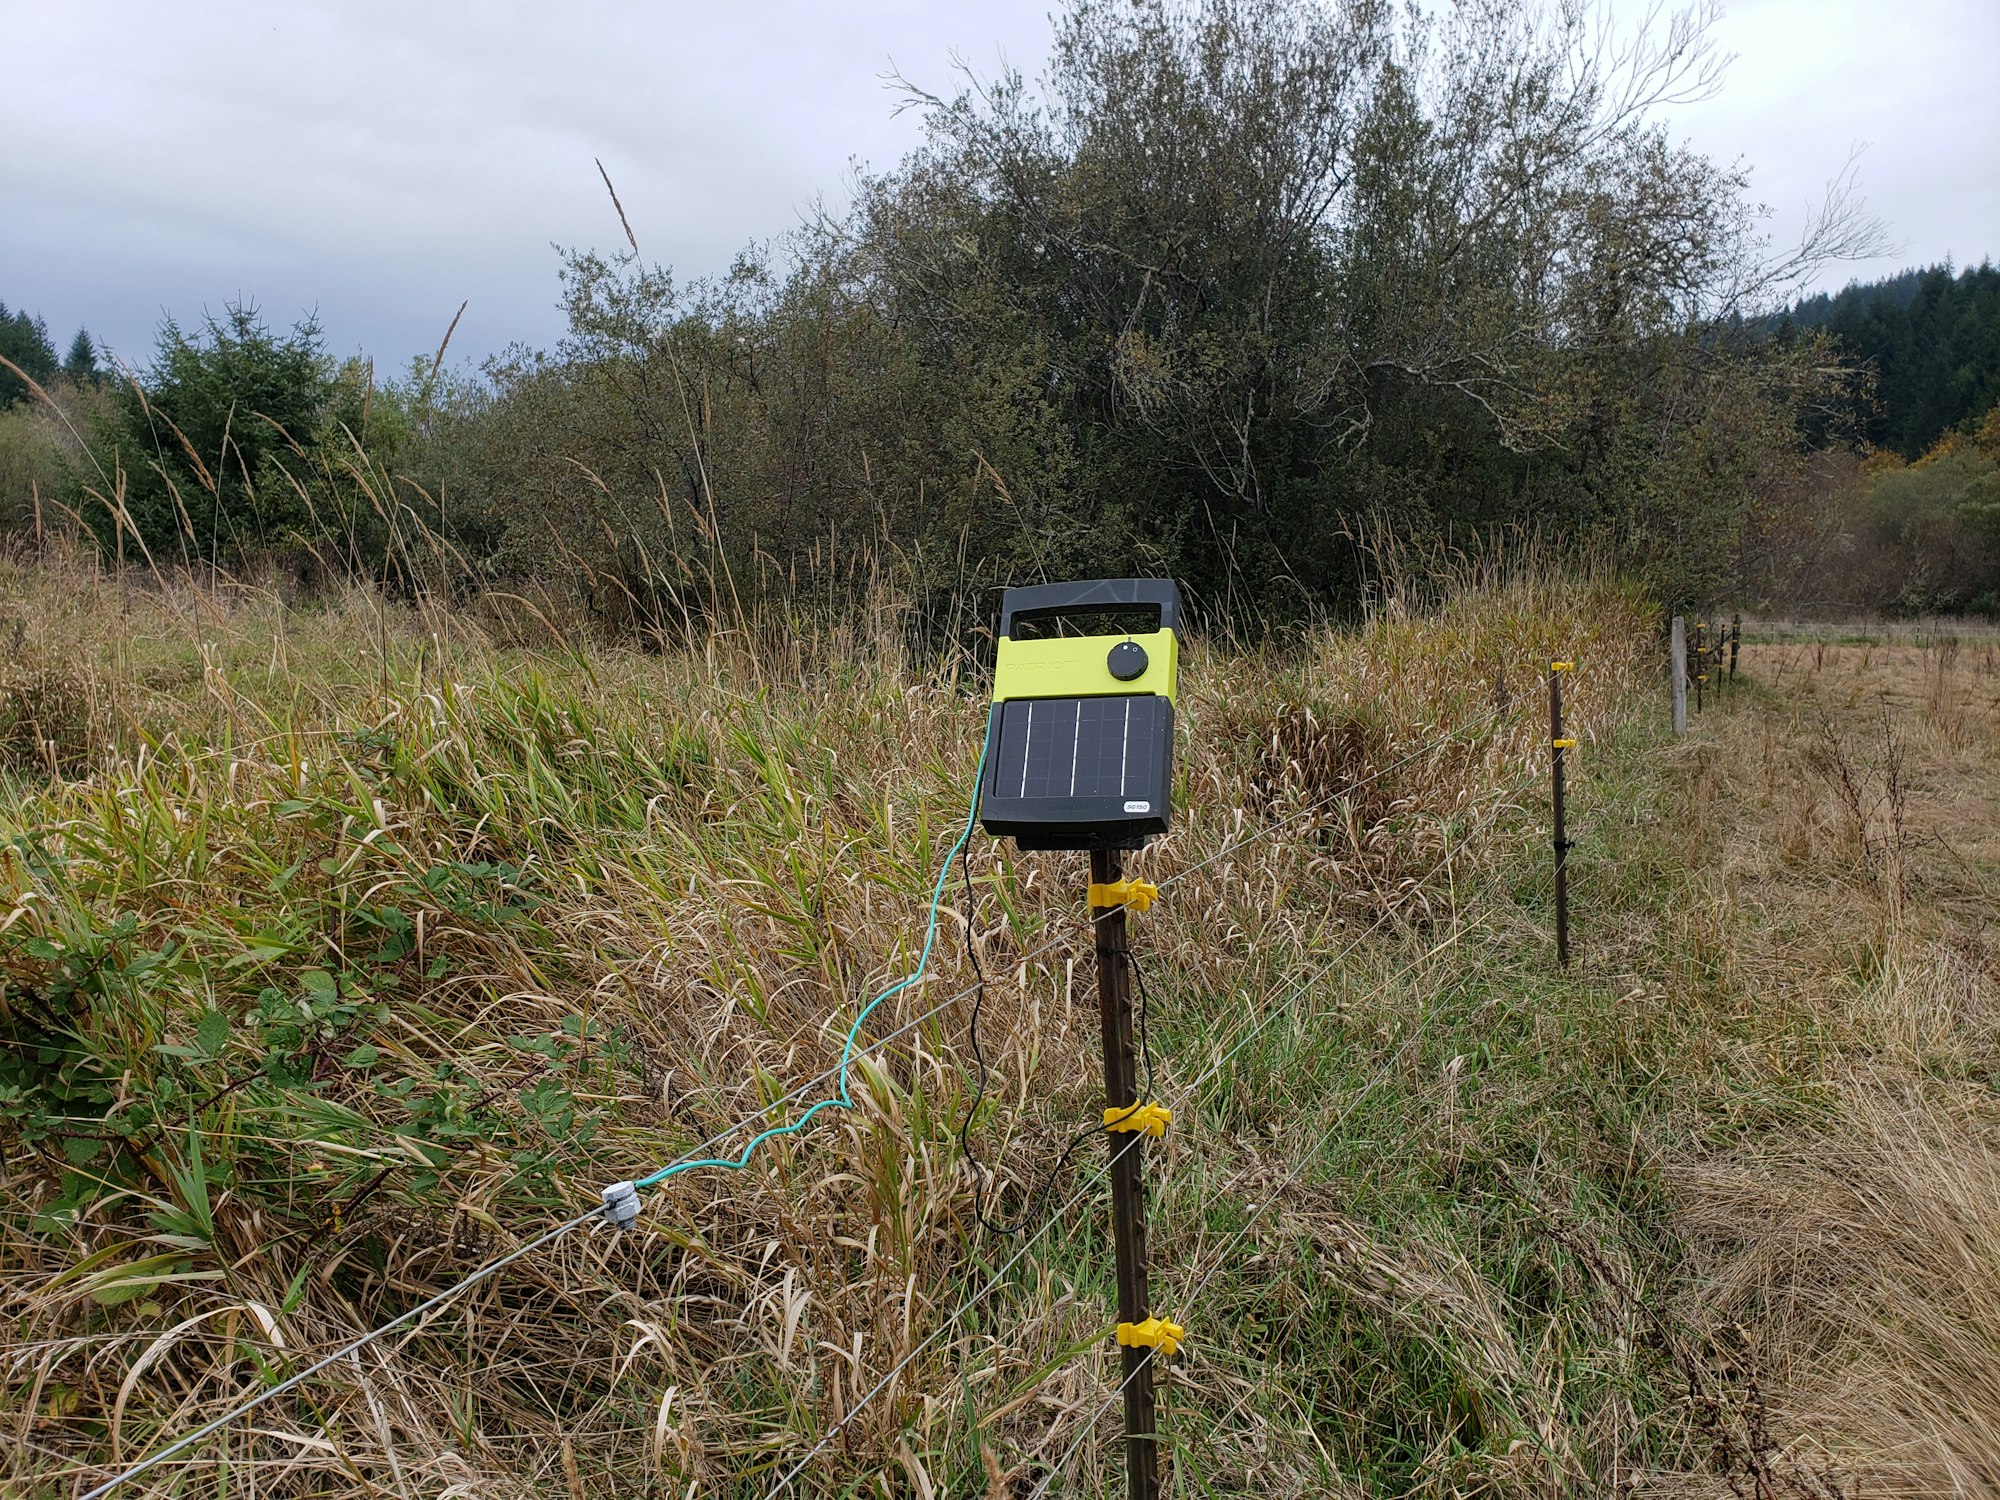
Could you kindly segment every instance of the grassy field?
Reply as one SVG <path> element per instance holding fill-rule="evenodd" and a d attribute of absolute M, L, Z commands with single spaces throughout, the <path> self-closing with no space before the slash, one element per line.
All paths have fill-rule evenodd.
<path fill-rule="evenodd" d="M 1135 862 L 1165 897 L 1135 923 L 1155 1092 L 1176 1114 L 1150 1161 L 1154 1306 L 1189 1329 L 1161 1390 L 1169 1492 L 1177 1495 L 1990 1494 L 2000 1473 L 2000 650 L 1988 639 L 1760 641 L 1683 741 L 1666 733 L 1658 619 L 1635 590 L 1523 568 L 1280 653 L 1196 645 L 1187 661 L 1177 827 Z M 831 631 L 755 621 L 673 653 L 609 649 L 530 612 L 433 614 L 353 596 L 291 611 L 261 591 L 140 589 L 52 564 L 0 566 L 0 1432 L 0 1490 L 71 1496 L 591 1204 L 604 1184 L 662 1166 L 834 1065 L 859 1007 L 913 964 L 937 867 L 963 825 L 984 705 L 968 662 L 913 660 L 893 599 Z M 1019 855 L 976 836 L 927 980 L 874 1013 L 872 1035 L 914 1026 L 855 1066 L 853 1099 L 736 1171 L 690 1171 L 652 1191 L 636 1231 L 581 1227 L 129 1487 L 158 1495 L 762 1496 L 828 1432 L 790 1492 L 810 1496 L 1105 1494 L 1119 1483 L 1101 1139 L 1062 1151 L 1098 1109 L 1096 1017 L 1076 858 Z M 1553 963 L 1541 663 L 1574 656 L 1573 967 Z M 992 1082 L 968 1135 L 1010 1217 L 1053 1186 L 1022 1237 L 980 1227 L 958 1126 L 974 1096 L 967 943 L 983 958 L 982 1043 Z"/>

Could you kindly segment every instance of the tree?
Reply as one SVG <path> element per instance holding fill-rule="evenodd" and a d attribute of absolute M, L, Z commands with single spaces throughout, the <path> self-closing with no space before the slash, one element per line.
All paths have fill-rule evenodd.
<path fill-rule="evenodd" d="M 102 377 L 97 349 L 87 330 L 80 328 L 74 338 L 62 366 L 63 372 L 70 380 L 79 385 L 98 382 Z"/>
<path fill-rule="evenodd" d="M 1985 262 L 1955 273 L 1948 264 L 1907 271 L 1874 283 L 1851 284 L 1836 295 L 1805 298 L 1789 311 L 1793 323 L 1824 330 L 1838 340 L 1845 353 L 1873 373 L 1872 399 L 1861 411 L 1862 432 L 1870 442 L 1913 461 L 1931 449 L 1947 431 L 1966 428 L 2000 399 L 2000 267 Z"/>
<path fill-rule="evenodd" d="M 725 282 L 687 285 L 637 255 L 565 257 L 569 337 L 550 355 L 515 350 L 431 428 L 431 458 L 502 568 L 635 592 L 706 567 L 699 547 L 761 577 L 872 539 L 924 574 L 934 560 L 1003 577 L 1171 570 L 1214 614 L 1284 618 L 1352 604 L 1365 566 L 1354 535 L 1381 522 L 1419 543 L 1525 524 L 1562 538 L 1608 540 L 1678 595 L 1720 587 L 1753 530 L 1783 532 L 1767 500 L 1800 457 L 1802 424 L 1846 376 L 1810 331 L 1765 338 L 1758 320 L 1831 256 L 1865 247 L 1868 226 L 1836 193 L 1798 249 L 1771 255 L 1739 174 L 1676 145 L 1655 112 L 1716 86 L 1709 5 L 1606 36 L 1589 7 L 1485 0 L 1439 9 L 1372 0 L 1070 0 L 1040 89 L 1011 74 L 941 94 L 910 88 L 925 144 L 890 171 L 864 179 L 851 213 L 818 220 L 787 243 L 788 269 L 755 257 Z"/>
<path fill-rule="evenodd" d="M 1811 359 L 1727 335 L 1732 321 L 1868 239 L 1868 225 L 1836 196 L 1797 251 L 1768 257 L 1738 175 L 1674 144 L 1652 110 L 1712 90 L 1719 66 L 1700 7 L 1625 39 L 1596 34 L 1585 9 L 1471 5 L 1401 22 L 1389 5 L 1076 0 L 1059 22 L 1051 74 L 1038 100 L 1013 76 L 944 98 L 919 92 L 929 144 L 895 172 L 868 184 L 849 236 L 849 283 L 906 329 L 935 385 L 991 396 L 960 404 L 970 435 L 1014 456 L 1009 488 L 1026 509 L 994 518 L 1071 541 L 1065 569 L 1152 557 L 1225 609 L 1314 606 L 1354 585 L 1353 526 L 1382 512 L 1406 535 L 1527 518 L 1573 536 L 1609 529 L 1640 558 L 1679 548 L 1681 506 L 1702 503 L 1704 543 L 1735 526 L 1801 407 L 1819 393 Z"/>
<path fill-rule="evenodd" d="M 271 331 L 251 304 L 231 304 L 220 319 L 209 315 L 191 337 L 170 317 L 162 326 L 151 365 L 138 379 L 118 388 L 110 417 L 101 427 L 94 448 L 101 473 L 122 476 L 122 516 L 118 513 L 117 478 L 110 482 L 112 493 L 94 487 L 78 506 L 101 546 L 116 553 L 127 532 L 156 560 L 209 561 L 286 541 L 316 529 L 309 493 L 287 479 L 281 460 L 320 441 L 340 390 L 316 321 L 307 317 L 282 336 Z"/>
<path fill-rule="evenodd" d="M 32 317 L 24 310 L 10 314 L 4 303 L 0 303 L 0 356 L 18 368 L 19 373 L 0 364 L 0 410 L 32 396 L 28 380 L 44 385 L 58 369 L 55 353 L 48 337 L 46 326 L 39 317 Z"/>

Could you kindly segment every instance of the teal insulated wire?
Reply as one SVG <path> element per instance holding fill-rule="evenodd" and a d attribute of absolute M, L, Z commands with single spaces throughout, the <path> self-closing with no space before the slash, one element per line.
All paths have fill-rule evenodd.
<path fill-rule="evenodd" d="M 304 1382 L 399 1326 L 412 1321 L 585 1222 L 608 1214 L 610 1209 L 594 1207 L 540 1235 L 381 1326 L 343 1346 L 87 1492 L 80 1500 L 98 1500 L 119 1486 L 193 1446 L 197 1442 Z M 701 1167 L 742 1170 L 763 1141 L 800 1131 L 820 1110 L 833 1107 L 854 1108 L 847 1078 L 861 1028 L 880 1003 L 917 983 L 926 972 L 934 945 L 939 911 L 952 864 L 969 841 L 976 821 L 979 789 L 991 746 L 991 716 L 982 749 L 964 829 L 944 859 L 932 895 L 924 944 L 916 968 L 902 980 L 881 992 L 861 1011 L 847 1033 L 840 1064 L 838 1097 L 818 1102 L 793 1124 L 765 1131 L 753 1139 L 736 1160 L 716 1158 L 677 1162 L 633 1183 L 618 1185 L 628 1192 L 632 1215 L 638 1214 L 636 1191 L 688 1170 Z M 622 1227 L 626 1220 L 612 1217 Z"/>
<path fill-rule="evenodd" d="M 940 865 L 929 906 L 928 920 L 918 964 L 908 975 L 882 991 L 861 1010 L 846 1035 L 840 1063 L 837 1096 L 817 1102 L 793 1123 L 764 1131 L 753 1138 L 736 1159 L 708 1158 L 678 1162 L 632 1182 L 632 1189 L 646 1189 L 680 1173 L 701 1168 L 744 1170 L 759 1146 L 771 1139 L 800 1132 L 820 1111 L 831 1108 L 852 1109 L 854 1105 L 849 1086 L 850 1067 L 859 1034 L 875 1009 L 888 999 L 918 983 L 926 973 L 933 952 L 943 894 L 953 862 L 970 840 L 977 818 L 979 792 L 991 747 L 992 721 L 990 714 L 987 731 L 980 753 L 964 827 Z"/>

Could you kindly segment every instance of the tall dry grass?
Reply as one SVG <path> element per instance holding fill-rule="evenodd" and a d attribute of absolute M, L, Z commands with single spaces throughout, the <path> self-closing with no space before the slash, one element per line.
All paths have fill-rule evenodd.
<path fill-rule="evenodd" d="M 1857 1079 L 1829 1128 L 1765 1141 L 1680 1173 L 1690 1232 L 1703 1247 L 1706 1278 L 1701 1316 L 1714 1326 L 1742 1328 L 1742 1358 L 1759 1371 L 1779 1439 L 1763 1462 L 1776 1474 L 1839 1474 L 1845 1494 L 1974 1497 L 2000 1491 L 2000 1203 L 2000 1126 L 1919 1095 L 1898 1096 Z"/>
<path fill-rule="evenodd" d="M 848 1020 L 913 958 L 931 878 L 963 812 L 983 708 L 963 662 L 916 658 L 896 600 L 814 634 L 755 618 L 671 652 L 604 648 L 547 617 L 532 650 L 460 613 L 395 606 L 356 590 L 301 613 L 263 591 L 105 578 L 47 563 L 4 576 L 24 671 L 64 664 L 104 715 L 81 758 L 13 761 L 4 804 L 6 1026 L 45 1075 L 13 1102 L 1 1236 L 11 1486 L 71 1493 L 592 1200 L 602 1184 L 661 1163 L 835 1063 Z M 974 1231 L 955 1127 L 971 1098 L 962 1006 L 857 1069 L 858 1108 L 766 1149 L 750 1172 L 686 1174 L 651 1195 L 640 1232 L 570 1234 L 440 1315 L 209 1443 L 158 1481 L 179 1493 L 595 1493 L 608 1488 L 752 1495 L 913 1350 L 925 1351 L 801 1482 L 942 1494 L 989 1473 L 997 1494 L 1042 1472 L 1100 1374 L 1106 1258 L 1092 1216 L 1071 1211 L 990 1299 L 950 1322 L 1006 1249 Z M 1534 845 L 1528 788 L 1542 773 L 1535 664 L 1559 653 L 1585 662 L 1572 711 L 1587 739 L 1622 721 L 1649 647 L 1643 602 L 1613 582 L 1565 580 L 1529 559 L 1415 613 L 1394 609 L 1286 652 L 1189 651 L 1177 827 L 1134 863 L 1148 877 L 1195 870 L 1143 924 L 1162 1094 L 1184 1086 L 1340 943 L 1373 938 L 1260 1045 L 1264 1066 L 1360 1067 L 1420 976 L 1393 977 L 1399 934 L 1478 956 L 1471 897 Z M 972 1129 L 1012 1208 L 1095 1104 L 1095 1033 L 1073 861 L 979 844 L 971 862 L 992 1094 Z M 1232 1072 L 1212 1086 L 1162 1160 L 1162 1263 L 1209 1242 L 1200 1216 L 1266 1170 L 1233 1134 L 1246 1094 Z M 971 980 L 952 912 L 932 981 L 876 1013 L 886 1032 Z M 1540 1485 L 1506 1448 L 1515 1397 L 1491 1405 L 1492 1483 Z M 1509 1351 L 1542 1392 L 1561 1390 L 1546 1355 Z M 1438 1493 L 1487 1461 L 1462 1459 L 1420 1482 Z M 1531 695 L 1495 716 L 1496 669 Z M 1302 1449 L 1284 1460 L 1308 1487 L 1321 1466 Z M 1190 1421 L 1209 1398 L 1198 1372 L 1184 1387 Z M 1220 1180 L 1193 1166 L 1242 1159 Z"/>
<path fill-rule="evenodd" d="M 2000 1014 L 1991 931 L 2000 786 L 1979 734 L 2000 715 L 2000 680 L 1980 650 L 1827 641 L 1746 647 L 1744 683 L 1713 702 L 1686 743 L 1663 744 L 1649 613 L 1636 594 L 1521 561 L 1423 600 L 1388 578 L 1367 623 L 1282 650 L 1190 649 L 1177 829 L 1135 863 L 1174 886 L 1138 926 L 1158 1090 L 1178 1112 L 1150 1167 L 1156 1304 L 1190 1324 L 1188 1355 L 1162 1377 L 1168 1477 L 1177 1494 L 1980 1494 L 1994 1483 L 1989 1314 Z M 751 614 L 669 650 L 608 647 L 540 599 L 451 612 L 341 592 L 300 610 L 259 588 L 122 579 L 47 560 L 0 573 L 11 722 L 33 722 L 0 765 L 0 977 L 5 1487 L 69 1496 L 588 1203 L 603 1183 L 666 1160 L 830 1066 L 858 1006 L 908 965 L 937 862 L 959 826 L 983 708 L 969 660 L 926 652 L 892 594 L 819 630 Z M 1118 1482 L 1097 1143 L 1060 1175 L 1046 1224 L 1027 1247 L 976 1229 L 958 1131 L 973 1077 L 961 1002 L 856 1071 L 857 1108 L 769 1149 L 750 1172 L 673 1178 L 632 1235 L 579 1231 L 198 1449 L 141 1494 L 758 1494 L 837 1426 L 798 1484 L 803 1494 L 1100 1494 Z M 978 844 L 970 925 L 953 903 L 933 980 L 879 1014 L 886 1032 L 969 984 L 965 938 L 983 955 L 992 1092 L 971 1127 L 1007 1209 L 1019 1208 L 1096 1105 L 1096 1030 L 1074 861 Z M 1539 659 L 1577 656 L 1579 965 L 1558 976 L 1549 955 Z"/>

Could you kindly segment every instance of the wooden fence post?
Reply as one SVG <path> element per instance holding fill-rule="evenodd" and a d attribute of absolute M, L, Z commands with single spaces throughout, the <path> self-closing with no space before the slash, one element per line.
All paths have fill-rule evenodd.
<path fill-rule="evenodd" d="M 1675 734 L 1685 734 L 1687 730 L 1687 648 L 1686 627 L 1684 617 L 1677 615 L 1672 618 L 1671 631 L 1671 665 L 1672 727 Z"/>

